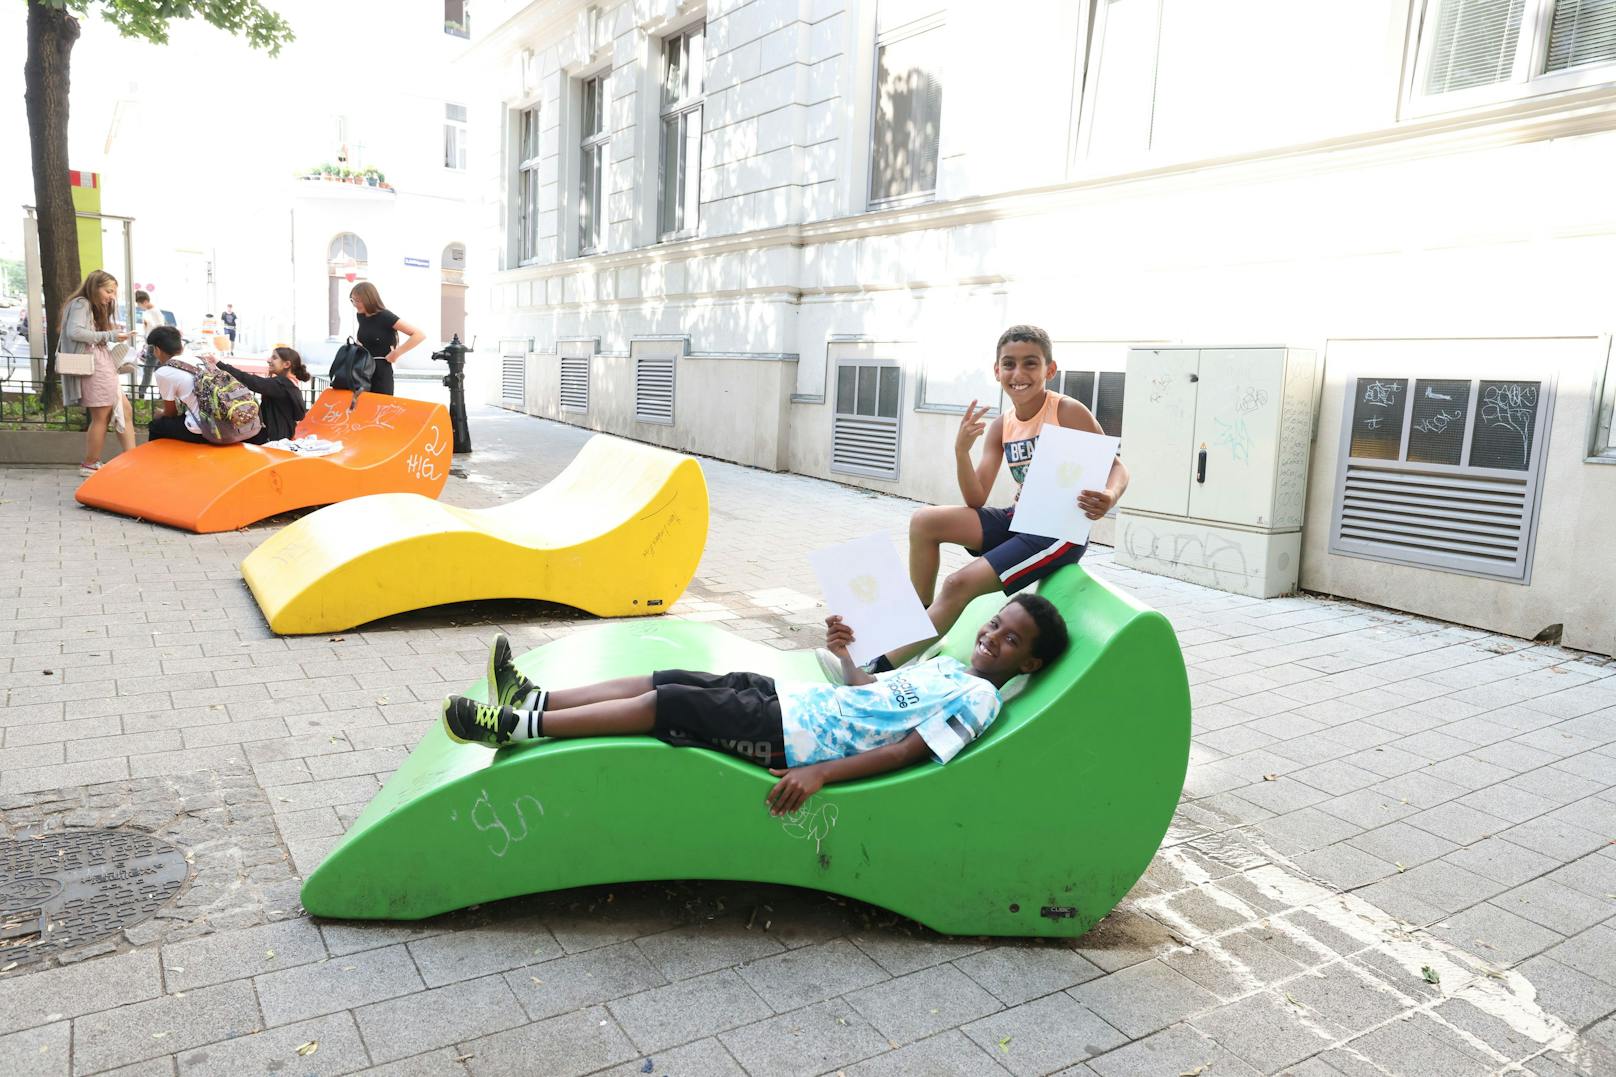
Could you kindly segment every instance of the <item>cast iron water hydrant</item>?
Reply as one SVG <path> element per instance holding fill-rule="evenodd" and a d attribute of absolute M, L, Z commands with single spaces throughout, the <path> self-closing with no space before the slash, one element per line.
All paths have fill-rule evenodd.
<path fill-rule="evenodd" d="M 449 371 L 443 382 L 450 390 L 450 412 L 453 437 L 453 453 L 458 454 L 472 451 L 464 394 L 464 375 L 465 355 L 475 349 L 464 346 L 457 334 L 453 334 L 450 342 L 440 351 L 433 353 L 432 360 L 447 362 Z"/>

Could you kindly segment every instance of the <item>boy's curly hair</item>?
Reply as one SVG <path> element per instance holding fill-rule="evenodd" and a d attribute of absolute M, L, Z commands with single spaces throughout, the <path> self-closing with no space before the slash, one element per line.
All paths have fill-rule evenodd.
<path fill-rule="evenodd" d="M 1029 342 L 1038 345 L 1042 351 L 1046 362 L 1053 361 L 1053 349 L 1051 340 L 1047 332 L 1040 327 L 1028 324 L 1016 324 L 1006 329 L 999 338 L 995 350 L 995 360 L 1008 342 Z"/>
<path fill-rule="evenodd" d="M 1046 665 L 1061 656 L 1069 645 L 1069 633 L 1063 616 L 1052 602 L 1036 594 L 1021 593 L 1011 597 L 1010 602 L 1022 606 L 1037 626 L 1038 632 L 1032 647 L 1033 655 Z"/>

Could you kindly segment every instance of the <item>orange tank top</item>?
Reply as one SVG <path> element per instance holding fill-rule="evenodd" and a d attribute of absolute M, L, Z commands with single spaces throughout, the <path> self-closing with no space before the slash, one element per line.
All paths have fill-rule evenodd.
<path fill-rule="evenodd" d="M 1013 407 L 1004 412 L 1002 433 L 1004 458 L 1019 492 L 1033 457 L 1038 438 L 1044 425 L 1058 425 L 1058 410 L 1063 396 L 1053 391 L 1046 391 L 1046 398 L 1041 408 L 1032 418 L 1025 420 L 1018 418 Z"/>

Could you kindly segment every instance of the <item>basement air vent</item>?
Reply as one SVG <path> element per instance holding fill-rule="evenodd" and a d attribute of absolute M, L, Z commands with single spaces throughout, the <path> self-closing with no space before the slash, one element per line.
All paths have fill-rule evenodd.
<path fill-rule="evenodd" d="M 635 361 L 635 418 L 642 422 L 670 425 L 674 422 L 674 395 L 675 357 L 671 355 L 638 356 Z"/>
<path fill-rule="evenodd" d="M 1457 379 L 1359 378 L 1352 382 L 1344 418 L 1347 428 L 1330 548 L 1332 552 L 1525 582 L 1529 575 L 1539 480 L 1553 393 L 1552 383 Z"/>
<path fill-rule="evenodd" d="M 587 412 L 588 408 L 591 358 L 587 356 L 575 357 L 563 356 L 560 361 L 560 407 L 562 411 Z"/>
<path fill-rule="evenodd" d="M 527 354 L 528 350 L 526 341 L 511 341 L 501 343 L 501 401 L 505 404 L 519 407 L 525 405 L 527 376 Z"/>
<path fill-rule="evenodd" d="M 901 371 L 896 364 L 879 362 L 844 362 L 837 365 L 836 398 L 833 423 L 831 471 L 890 479 L 898 478 L 899 410 Z"/>

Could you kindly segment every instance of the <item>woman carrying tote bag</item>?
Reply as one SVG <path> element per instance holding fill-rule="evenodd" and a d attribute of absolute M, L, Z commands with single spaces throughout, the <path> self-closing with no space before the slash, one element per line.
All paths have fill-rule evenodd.
<path fill-rule="evenodd" d="M 63 329 L 58 348 L 57 368 L 61 375 L 64 405 L 85 407 L 89 414 L 85 451 L 79 474 L 87 478 L 99 469 L 108 427 L 116 422 L 123 451 L 133 450 L 135 444 L 135 432 L 129 402 L 119 385 L 116 363 L 109 348 L 113 343 L 127 341 L 131 335 L 114 321 L 119 281 L 104 270 L 92 270 L 64 308 Z"/>
<path fill-rule="evenodd" d="M 367 281 L 356 284 L 350 294 L 350 299 L 358 314 L 357 340 L 376 361 L 370 391 L 393 396 L 395 386 L 393 365 L 401 356 L 424 341 L 424 332 L 401 320 L 385 307 L 374 284 Z M 399 333 L 408 334 L 402 346 L 398 342 Z"/>

